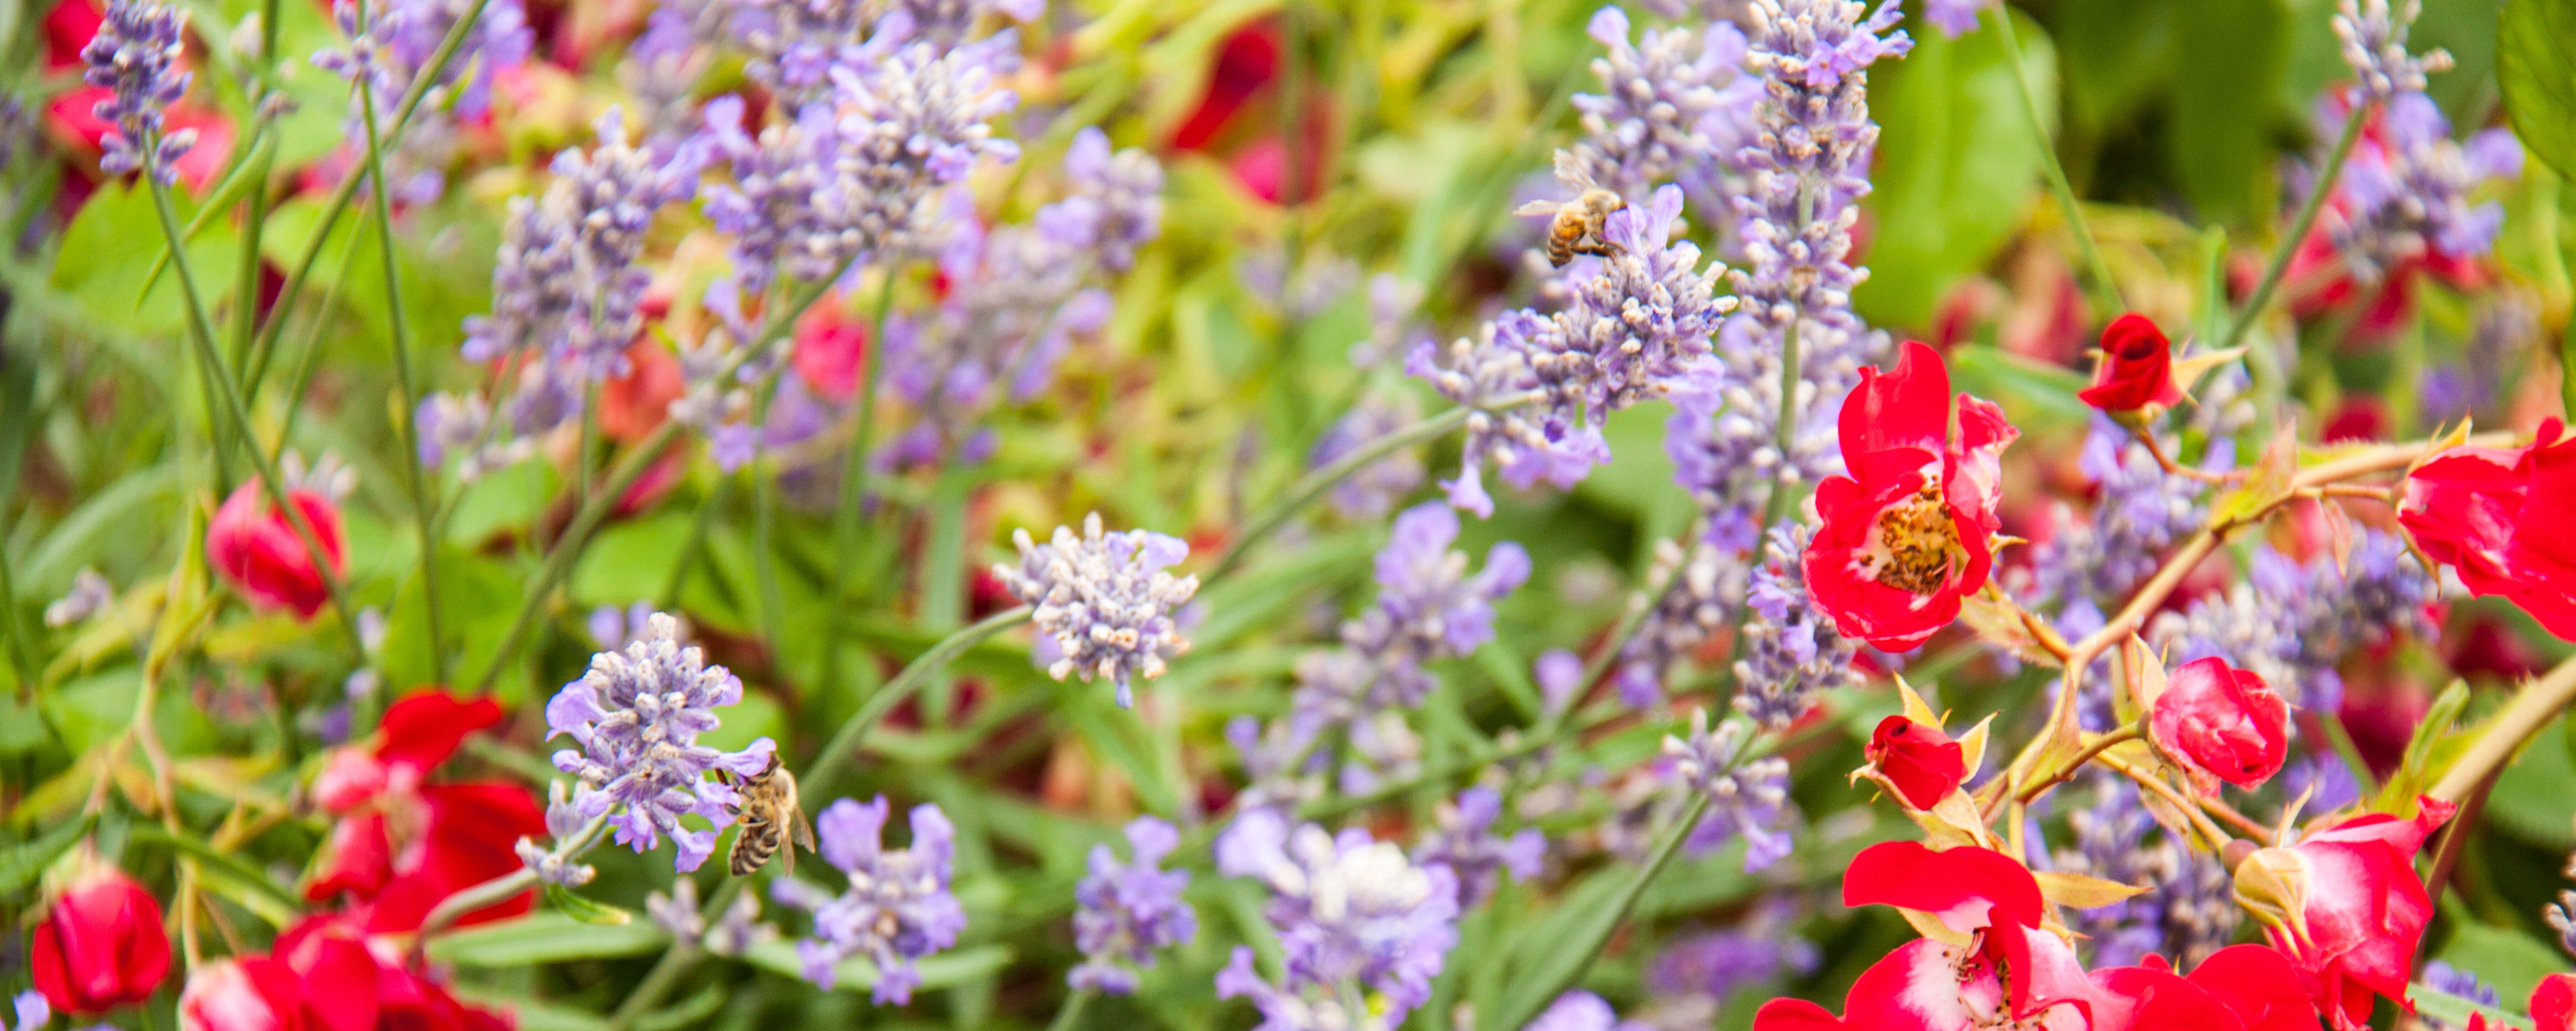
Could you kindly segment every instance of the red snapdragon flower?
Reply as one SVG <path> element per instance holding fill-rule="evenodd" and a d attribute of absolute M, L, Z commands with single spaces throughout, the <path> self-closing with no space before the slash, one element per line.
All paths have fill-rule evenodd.
<path fill-rule="evenodd" d="M 2089 405 L 2107 411 L 2131 411 L 2152 404 L 2172 406 L 2185 398 L 2172 373 L 2172 343 L 2152 320 L 2132 312 L 2119 317 L 2106 328 L 2101 339 L 2102 356 L 2095 370 L 2093 385 L 2079 391 L 2078 397 Z"/>
<path fill-rule="evenodd" d="M 163 911 L 147 888 L 105 862 L 91 862 L 54 900 L 33 933 L 29 961 L 34 985 L 56 1011 L 80 1017 L 147 1001 L 170 971 L 171 948 L 163 926 Z"/>
<path fill-rule="evenodd" d="M 1957 618 L 1962 598 L 1983 588 L 1990 572 L 2000 490 L 1999 453 L 2019 435 L 1994 404 L 1962 393 L 1956 398 L 1958 432 L 1953 435 L 1948 372 L 1940 356 L 1922 343 L 1908 341 L 1892 373 L 1864 367 L 1838 418 L 1841 452 L 1850 475 L 1829 477 L 1819 484 L 1814 503 L 1823 524 L 1804 558 L 1803 573 L 1809 592 L 1844 634 L 1893 652 L 1913 648 Z"/>
<path fill-rule="evenodd" d="M 446 760 L 468 734 L 498 722 L 501 710 L 489 699 L 462 701 L 433 690 L 406 697 L 389 708 L 374 743 L 336 749 L 312 785 L 315 802 L 340 818 L 305 894 L 314 902 L 347 895 L 361 903 L 364 929 L 375 934 L 415 930 L 428 912 L 449 895 L 519 868 L 514 843 L 546 832 L 541 809 L 525 789 L 508 783 L 421 784 L 427 773 Z M 533 895 L 524 893 L 466 916 L 460 923 L 488 921 L 528 911 Z"/>
<path fill-rule="evenodd" d="M 206 543 L 208 561 L 256 607 L 292 610 L 300 618 L 311 619 L 329 600 L 324 574 L 318 569 L 289 518 L 265 499 L 260 483 L 244 483 L 229 496 L 208 525 Z M 336 503 L 314 490 L 292 489 L 286 497 L 303 514 L 316 542 L 335 574 L 345 569 L 340 518 Z"/>
<path fill-rule="evenodd" d="M 2576 438 L 2565 438 L 2562 421 L 2553 418 L 2541 425 L 2533 443 L 2522 448 L 2451 447 L 2418 466 L 2408 474 L 2398 509 L 2399 520 L 2421 552 L 2437 563 L 2454 566 L 2464 584 L 2477 596 L 2502 596 L 2518 604 L 2555 635 L 2576 641 L 2576 535 L 2565 532 L 2565 513 L 2576 504 Z"/>
<path fill-rule="evenodd" d="M 1930 810 L 1959 786 L 1967 775 L 1963 747 L 1938 727 L 1917 722 L 1902 715 L 1890 715 L 1877 724 L 1864 756 L 1892 784 L 1903 801 L 1916 810 Z"/>
<path fill-rule="evenodd" d="M 178 1002 L 177 1016 L 181 1031 L 307 1031 L 305 995 L 301 981 L 288 965 L 271 957 L 258 955 L 218 960 L 193 970 Z"/>
<path fill-rule="evenodd" d="M 2410 820 L 2376 812 L 2309 829 L 2294 846 L 2262 849 L 2244 862 L 2267 872 L 2281 887 L 2271 907 L 2249 906 L 2265 923 L 2270 942 L 2296 966 L 2303 987 L 2336 1028 L 2351 1031 L 2367 1025 L 2375 994 L 2406 1006 L 2413 959 L 2432 911 L 2431 899 L 2411 864 L 2425 837 L 2453 815 L 2454 805 L 2428 796 L 2419 799 L 2419 813 Z M 2239 896 L 2246 895 L 2247 869 L 2238 868 Z"/>
<path fill-rule="evenodd" d="M 2155 698 L 2149 726 L 2152 738 L 2165 754 L 2177 760 L 2205 794 L 2216 792 L 2216 780 L 2248 788 L 2258 786 L 2280 770 L 2287 756 L 2289 710 L 2287 703 L 2254 672 L 2230 667 L 2223 658 L 2209 657 L 2186 663 L 2172 674 L 2163 693 Z"/>
<path fill-rule="evenodd" d="M 442 985 L 405 966 L 402 944 L 389 938 L 367 934 L 345 914 L 312 917 L 286 928 L 275 941 L 274 953 L 301 981 L 313 1031 L 513 1031 L 512 1017 L 457 1001 Z"/>

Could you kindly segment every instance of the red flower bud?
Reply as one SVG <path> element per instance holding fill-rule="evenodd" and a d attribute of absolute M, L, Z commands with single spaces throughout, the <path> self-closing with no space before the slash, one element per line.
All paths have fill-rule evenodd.
<path fill-rule="evenodd" d="M 287 609 L 308 620 L 330 599 L 324 578 L 288 517 L 267 502 L 258 483 L 245 483 L 220 507 L 206 533 L 207 559 L 255 606 Z M 288 499 L 303 513 L 317 544 L 335 573 L 344 567 L 340 517 L 334 502 L 310 490 L 288 490 Z"/>
<path fill-rule="evenodd" d="M 2171 372 L 2172 348 L 2169 339 L 2150 319 L 2133 313 L 2120 316 L 2106 328 L 2101 339 L 2102 356 L 2096 368 L 2093 385 L 2080 391 L 2078 396 L 2089 405 L 2107 411 L 2131 411 L 2152 403 L 2171 406 L 2184 398 Z"/>
<path fill-rule="evenodd" d="M 178 1019 L 181 1031 L 306 1031 L 301 980 L 285 963 L 266 956 L 252 956 L 239 959 L 225 959 L 201 966 L 191 974 L 178 1002 Z"/>
<path fill-rule="evenodd" d="M 2149 728 L 2155 743 L 2169 756 L 2182 763 L 2204 790 L 2215 791 L 2211 777 L 2246 788 L 2257 786 L 2279 771 L 2286 757 L 2289 713 L 2287 704 L 2254 672 L 2229 667 L 2223 659 L 2211 657 L 2188 662 L 2173 673 L 2163 693 L 2155 700 Z"/>
<path fill-rule="evenodd" d="M 159 904 L 143 886 L 113 867 L 100 867 L 59 895 L 34 931 L 30 962 L 36 987 L 57 1011 L 78 1015 L 96 1014 L 149 999 L 170 969 L 171 953 Z"/>
<path fill-rule="evenodd" d="M 1917 810 L 1930 810 L 1961 784 L 1967 775 L 1962 747 L 1938 728 L 1918 723 L 1896 714 L 1880 721 L 1864 754 L 1894 788 L 1906 804 Z"/>

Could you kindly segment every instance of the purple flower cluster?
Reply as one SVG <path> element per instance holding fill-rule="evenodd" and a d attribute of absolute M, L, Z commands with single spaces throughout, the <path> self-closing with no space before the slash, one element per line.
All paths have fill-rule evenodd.
<path fill-rule="evenodd" d="M 1526 551 L 1514 541 L 1498 542 L 1489 549 L 1482 571 L 1469 575 L 1466 553 L 1449 549 L 1461 529 L 1455 511 L 1435 503 L 1418 506 L 1397 516 L 1389 543 L 1374 556 L 1375 581 L 1380 589 L 1376 604 L 1342 627 L 1344 644 L 1383 667 L 1418 667 L 1435 658 L 1465 656 L 1494 637 L 1494 604 L 1526 581 L 1532 568 Z M 1385 703 L 1408 707 L 1420 704 L 1420 693 L 1398 689 Z"/>
<path fill-rule="evenodd" d="M 1022 602 L 1034 607 L 1033 622 L 1053 657 L 1045 660 L 1049 674 L 1060 681 L 1077 672 L 1086 682 L 1098 676 L 1115 682 L 1120 707 L 1132 705 L 1131 680 L 1161 676 L 1167 660 L 1189 648 L 1171 614 L 1197 590 L 1197 576 L 1174 577 L 1166 568 L 1187 558 L 1188 544 L 1174 537 L 1138 530 L 1106 535 L 1097 512 L 1086 516 L 1080 538 L 1067 527 L 1058 527 L 1050 543 L 1038 545 L 1023 528 L 1013 534 L 1021 561 L 994 565 L 993 574 Z"/>
<path fill-rule="evenodd" d="M 1436 348 L 1425 342 L 1408 357 L 1406 372 L 1425 379 L 1450 400 L 1481 409 L 1470 417 L 1459 477 L 1442 483 L 1456 507 L 1489 516 L 1493 505 L 1480 480 L 1486 460 L 1496 461 L 1505 480 L 1523 489 L 1542 479 L 1562 487 L 1572 485 L 1610 457 L 1600 430 L 1608 413 L 1718 375 L 1710 363 L 1711 337 L 1734 303 L 1713 290 L 1723 266 L 1702 267 L 1697 245 L 1671 238 L 1684 202 L 1678 186 L 1657 188 L 1646 207 L 1626 207 L 1608 216 L 1602 233 L 1617 253 L 1583 263 L 1566 281 L 1565 305 L 1549 316 L 1525 308 L 1505 313 L 1484 326 L 1475 340 L 1461 339 L 1451 346 L 1445 367 Z M 1570 152 L 1559 152 L 1557 173 L 1570 187 L 1583 190 L 1590 181 Z M 1517 408 L 1532 395 L 1544 404 L 1535 412 Z"/>
<path fill-rule="evenodd" d="M 1924 7 L 1924 19 L 1935 26 L 1948 38 L 1955 39 L 1974 30 L 1981 12 L 1994 6 L 1997 0 L 1926 0 Z"/>
<path fill-rule="evenodd" d="M 2111 775 L 2094 776 L 2095 803 L 2068 813 L 2071 845 L 2039 858 L 2042 866 L 2150 888 L 2144 893 L 2107 906 L 2068 911 L 2069 929 L 2090 938 L 2092 967 L 2131 965 L 2150 953 L 2170 957 L 2179 969 L 2190 969 L 2213 952 L 2228 945 L 2242 916 L 2232 897 L 2232 878 L 2216 857 L 2192 850 L 2163 835 L 2130 783 Z"/>
<path fill-rule="evenodd" d="M 565 848 L 585 823 L 585 818 L 568 795 L 564 781 L 557 780 L 548 783 L 549 803 L 545 811 L 545 823 L 549 837 L 555 844 L 554 848 L 541 847 L 524 835 L 513 844 L 515 853 L 542 884 L 573 888 L 588 884 L 597 874 L 592 866 L 578 862 Z M 681 883 L 690 883 L 683 877 Z"/>
<path fill-rule="evenodd" d="M 1717 163 L 1751 137 L 1751 108 L 1759 94 L 1759 84 L 1740 72 L 1748 45 L 1741 31 L 1731 23 L 1717 21 L 1698 34 L 1687 28 L 1648 30 L 1632 45 L 1627 13 L 1615 5 L 1602 7 L 1587 24 L 1588 34 L 1606 49 L 1590 68 L 1603 83 L 1604 93 L 1573 96 L 1587 136 L 1570 151 L 1583 177 L 1627 198 L 1640 198 L 1657 185 Z"/>
<path fill-rule="evenodd" d="M 1459 893 L 1458 906 L 1463 910 L 1482 904 L 1498 886 L 1501 875 L 1507 871 L 1516 881 L 1534 878 L 1540 873 L 1548 850 L 1545 834 L 1534 828 L 1523 828 L 1507 838 L 1491 831 L 1502 812 L 1502 796 L 1491 788 L 1477 787 L 1462 791 L 1453 804 L 1444 803 L 1435 811 L 1434 824 L 1411 854 L 1417 866 L 1440 866 L 1451 870 Z"/>
<path fill-rule="evenodd" d="M 2407 50 L 2407 36 L 2421 8 L 2421 0 L 2401 0 L 2394 6 L 2390 0 L 2338 0 L 2336 13 L 2330 22 L 2340 44 L 2343 59 L 2356 76 L 2355 102 L 2379 104 L 2403 93 L 2419 93 L 2427 86 L 2427 74 L 2447 70 L 2453 63 L 2449 53 L 2438 49 L 2417 57 Z"/>
<path fill-rule="evenodd" d="M 1666 736 L 1662 749 L 1673 765 L 1673 774 L 1690 789 L 1711 799 L 1706 813 L 1685 844 L 1695 853 L 1711 850 L 1731 838 L 1742 837 L 1747 845 L 1744 869 L 1749 873 L 1764 869 L 1788 855 L 1795 845 L 1784 824 L 1788 768 L 1786 760 L 1773 755 L 1739 763 L 1748 733 L 1748 724 L 1728 720 L 1711 730 L 1705 709 L 1694 710 L 1687 736 Z"/>
<path fill-rule="evenodd" d="M 837 981 L 836 965 L 852 957 L 867 957 L 878 971 L 871 997 L 876 1004 L 906 1004 L 920 981 L 915 961 L 953 945 L 968 921 L 962 907 L 951 891 L 954 829 L 937 805 L 924 803 L 909 813 L 914 843 L 904 850 L 886 850 L 880 840 L 891 810 L 881 795 L 865 805 L 846 798 L 835 801 L 815 819 L 820 855 L 847 875 L 848 887 L 836 897 L 800 879 L 783 878 L 773 883 L 772 894 L 778 901 L 813 913 L 813 936 L 796 943 L 806 979 L 828 989 Z"/>
<path fill-rule="evenodd" d="M 2115 604 L 2158 569 L 2163 551 L 2202 525 L 2205 484 L 2189 476 L 2165 471 L 2130 431 L 2097 416 L 2079 456 L 2079 468 L 2099 489 L 2089 520 L 2079 519 L 2063 505 L 2055 512 L 2056 532 L 2034 547 L 2027 582 L 2015 583 L 2024 605 L 2091 603 L 2096 606 Z M 2211 450 L 2211 471 L 2223 471 L 2231 452 L 2225 448 Z M 2169 453 L 2174 441 L 2164 443 Z"/>
<path fill-rule="evenodd" d="M 1255 972 L 1252 949 L 1238 946 L 1215 982 L 1220 998 L 1249 997 L 1262 1013 L 1267 1031 L 1362 1027 L 1375 1016 L 1391 1028 L 1430 999 L 1430 980 L 1440 972 L 1447 952 L 1456 944 L 1457 889 L 1454 872 L 1442 865 L 1416 865 L 1394 844 L 1375 841 L 1364 829 L 1346 829 L 1337 836 L 1312 823 L 1291 828 L 1277 813 L 1246 813 L 1233 849 L 1219 855 L 1219 871 L 1225 875 L 1258 877 L 1273 893 L 1265 913 L 1286 955 L 1285 979 L 1275 986 Z M 1352 1012 L 1347 1006 L 1365 991 L 1383 994 L 1383 1014 Z"/>
<path fill-rule="evenodd" d="M 434 201 L 445 189 L 445 171 L 456 154 L 457 119 L 478 117 L 488 112 L 495 74 L 527 62 L 535 41 L 520 0 L 488 0 L 399 139 L 384 139 L 386 174 L 394 185 L 393 196 L 414 205 Z M 390 133 L 403 95 L 428 68 L 442 42 L 472 6 L 469 0 L 372 0 L 361 23 L 359 4 L 345 0 L 334 6 L 334 19 L 347 41 L 346 48 L 317 51 L 311 59 L 316 67 L 356 82 L 362 75 L 371 91 L 378 131 Z M 355 174 L 361 171 L 366 113 L 354 88 L 345 128 L 350 141 L 337 158 Z"/>
<path fill-rule="evenodd" d="M 2246 576 L 2225 594 L 2195 601 L 2184 614 L 2162 613 L 2151 627 L 2153 638 L 2180 662 L 2215 655 L 2257 673 L 2294 704 L 2328 714 L 2340 708 L 2343 686 L 2336 667 L 2348 656 L 2406 631 L 2422 638 L 2433 631 L 2424 607 L 2439 596 L 2439 588 L 2396 535 L 2360 527 L 2340 568 L 2332 555 L 2320 555 L 2302 564 L 2262 544 L 2256 547 Z"/>
<path fill-rule="evenodd" d="M 1385 515 L 1424 481 L 1423 464 L 1416 448 L 1400 448 L 1343 479 L 1328 496 L 1328 503 L 1345 519 L 1373 519 Z M 1308 457 L 1309 468 L 1320 469 L 1414 423 L 1420 414 L 1411 394 L 1371 394 L 1364 397 L 1319 440 Z"/>
<path fill-rule="evenodd" d="M 1023 24 L 1033 22 L 1043 14 L 1046 6 L 1044 0 L 892 0 L 891 9 L 905 11 L 926 38 L 952 43 L 963 38 L 989 15 L 998 14 Z"/>
<path fill-rule="evenodd" d="M 1807 593 L 1801 568 L 1810 532 L 1808 526 L 1793 522 L 1773 528 L 1767 542 L 1764 563 L 1753 571 L 1746 599 L 1753 615 L 1745 622 L 1733 671 L 1737 682 L 1733 705 L 1737 711 L 1767 729 L 1782 730 L 1809 711 L 1823 692 L 1858 685 L 1864 678 L 1852 665 L 1861 642 L 1840 636 L 1831 620 L 1816 610 Z"/>
<path fill-rule="evenodd" d="M 610 815 L 617 841 L 640 852 L 655 846 L 658 834 L 670 834 L 677 848 L 677 870 L 694 870 L 711 854 L 718 833 L 732 822 L 737 795 L 729 785 L 709 777 L 720 768 L 746 778 L 764 771 L 776 746 L 765 736 L 741 752 L 726 753 L 697 743 L 698 736 L 720 725 L 715 710 L 741 701 L 742 682 L 722 666 L 705 666 L 700 649 L 678 644 L 676 620 L 658 613 L 648 620 L 648 633 L 621 650 L 598 652 L 585 676 L 564 686 L 548 703 L 545 714 L 552 733 L 572 738 L 581 748 L 556 751 L 553 764 L 579 781 L 570 808 L 583 822 Z M 712 830 L 690 830 L 678 822 L 686 814 L 709 820 Z"/>
<path fill-rule="evenodd" d="M 1730 552 L 1703 538 L 1685 547 L 1672 541 L 1657 541 L 1653 581 L 1664 584 L 1659 595 L 1638 594 L 1631 603 L 1647 607 L 1635 634 L 1623 645 L 1615 681 L 1622 703 L 1643 709 L 1661 700 L 1672 668 L 1700 648 L 1716 630 L 1729 621 L 1744 593 L 1744 566 Z"/>
<path fill-rule="evenodd" d="M 2402 91 L 2387 100 L 2380 145 L 2356 148 L 2337 186 L 2342 205 L 2327 229 L 2349 269 L 2364 282 L 2375 282 L 2406 259 L 2436 256 L 2456 260 L 2478 257 L 2490 249 L 2504 219 L 2501 202 L 2470 203 L 2469 194 L 2485 182 L 2519 177 L 2524 153 L 2508 128 L 2485 129 L 2463 144 L 2451 140 L 2449 123 L 2432 99 L 2419 91 Z"/>
<path fill-rule="evenodd" d="M 1678 1002 L 1695 1001 L 1712 1010 L 1741 990 L 1775 981 L 1782 976 L 1812 972 L 1820 958 L 1813 944 L 1777 929 L 1781 914 L 1777 909 L 1759 909 L 1750 927 L 1736 930 L 1700 932 L 1675 936 L 1651 961 L 1645 974 L 1648 989 L 1655 997 Z"/>
<path fill-rule="evenodd" d="M 1075 940 L 1086 959 L 1067 976 L 1071 987 L 1112 994 L 1133 994 L 1139 983 L 1135 967 L 1151 969 L 1156 951 L 1189 942 L 1196 932 L 1196 912 L 1181 897 L 1191 877 L 1187 869 L 1164 871 L 1157 865 L 1179 845 L 1179 834 L 1171 824 L 1152 817 L 1139 817 L 1124 828 L 1131 850 L 1131 862 L 1120 866 L 1108 845 L 1095 845 L 1088 858 L 1089 875 L 1076 886 Z"/>
<path fill-rule="evenodd" d="M 1560 996 L 1545 1010 L 1525 1027 L 1523 1031 L 1650 1031 L 1650 1025 L 1634 1021 L 1621 1021 L 1609 1003 L 1598 996 L 1583 990 L 1569 990 Z"/>
<path fill-rule="evenodd" d="M 1077 134 L 1064 160 L 1069 195 L 1036 211 L 1030 223 L 982 231 L 963 191 L 950 194 L 961 207 L 939 263 L 951 290 L 930 318 L 889 320 L 885 348 L 887 386 L 919 415 L 876 459 L 880 467 L 896 469 L 955 462 L 978 463 L 990 456 L 996 436 L 977 424 L 997 402 L 1026 403 L 1045 389 L 1074 336 L 1097 332 L 1113 314 L 1111 295 L 1092 284 L 1096 274 L 1132 268 L 1136 249 L 1159 235 L 1163 176 L 1159 163 L 1138 148 L 1113 152 L 1105 133 L 1087 127 Z"/>
<path fill-rule="evenodd" d="M 167 185 L 176 180 L 175 162 L 195 145 L 196 132 L 188 128 L 163 136 L 164 110 L 183 96 L 193 76 L 180 68 L 182 20 L 175 9 L 145 0 L 110 0 L 95 36 L 82 49 L 84 83 L 110 91 L 93 109 L 95 116 L 115 126 L 101 140 L 101 171 L 116 176 L 147 166 L 156 180 Z M 155 147 L 148 157 L 142 149 L 148 143 Z"/>

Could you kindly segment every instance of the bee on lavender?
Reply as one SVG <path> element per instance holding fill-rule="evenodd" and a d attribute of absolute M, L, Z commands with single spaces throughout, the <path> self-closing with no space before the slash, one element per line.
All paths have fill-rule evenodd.
<path fill-rule="evenodd" d="M 740 829 L 729 853 L 729 870 L 735 876 L 748 876 L 767 863 L 773 854 L 779 854 L 784 872 L 793 875 L 795 848 L 788 846 L 788 839 L 810 851 L 816 847 L 812 828 L 803 811 L 795 779 L 774 752 L 760 774 L 745 778 L 721 769 L 718 774 L 735 787 L 740 798 L 737 807 Z"/>

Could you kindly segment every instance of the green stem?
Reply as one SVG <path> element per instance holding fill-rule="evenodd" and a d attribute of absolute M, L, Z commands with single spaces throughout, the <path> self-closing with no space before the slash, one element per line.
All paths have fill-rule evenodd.
<path fill-rule="evenodd" d="M 1465 424 L 1473 414 L 1526 402 L 1526 397 L 1503 398 L 1484 406 L 1458 406 L 1375 439 L 1295 482 L 1284 496 L 1256 514 L 1207 575 L 1201 578 L 1203 588 L 1236 572 L 1248 558 L 1253 547 L 1282 527 L 1307 505 L 1365 467 L 1404 447 L 1440 436 Z"/>
<path fill-rule="evenodd" d="M 2097 293 L 2096 301 L 2108 314 L 2127 310 L 2119 288 L 2091 233 L 2079 201 L 2063 169 L 2028 76 L 2009 6 L 1998 3 L 1993 9 L 2000 40 L 2003 45 L 2033 138 L 2040 153 L 2046 178 L 2075 237 Z"/>
<path fill-rule="evenodd" d="M 1095 994 L 1089 990 L 1075 990 L 1068 995 L 1049 1026 L 1049 1031 L 1074 1031 L 1080 1024 L 1083 1013 Z"/>
<path fill-rule="evenodd" d="M 605 488 L 592 494 L 578 510 L 547 553 L 536 578 L 531 581 L 520 606 L 486 669 L 475 680 L 477 692 L 488 691 L 527 637 L 552 590 L 561 582 L 594 530 L 617 499 L 623 497 L 683 428 L 674 420 L 666 420 L 643 441 L 629 449 L 612 470 Z M 831 273 L 808 284 L 718 371 L 718 379 L 731 375 L 742 363 L 774 343 L 849 267 L 846 261 Z"/>
<path fill-rule="evenodd" d="M 2219 345 L 2220 350 L 2235 347 L 2261 316 L 2299 247 L 2320 214 L 2362 133 L 2370 107 L 2358 104 L 2348 116 L 2332 155 L 2293 220 L 2286 235 L 2275 243 L 2273 253 L 2260 280 Z"/>
<path fill-rule="evenodd" d="M 754 516 L 753 564 L 756 584 L 760 594 L 761 630 L 769 656 L 773 682 L 788 682 L 783 625 L 785 601 L 777 567 L 775 532 L 777 503 L 775 474 L 762 476 L 764 466 L 775 466 L 768 458 L 758 458 L 745 466 L 744 474 L 752 480 Z M 755 411 L 754 426 L 766 423 L 761 413 Z"/>
<path fill-rule="evenodd" d="M 676 938 L 634 990 L 608 1018 L 609 1031 L 626 1031 L 661 999 L 696 960 L 699 950 L 695 944 L 684 939 Z"/>
<path fill-rule="evenodd" d="M 1515 994 L 1507 1001 L 1503 1019 L 1484 1026 L 1497 1028 L 1523 1028 L 1568 988 L 1580 981 L 1613 933 L 1622 925 L 1640 898 L 1669 863 L 1710 806 L 1709 793 L 1692 791 L 1690 801 L 1644 863 L 1622 888 L 1612 904 L 1576 930 L 1572 938 L 1556 948 L 1531 983 L 1532 988 Z"/>
<path fill-rule="evenodd" d="M 718 477 L 713 480 L 708 496 L 702 500 L 688 536 L 683 543 L 669 578 L 659 598 L 657 608 L 670 612 L 677 604 L 689 574 L 703 550 L 714 520 L 726 502 L 731 486 L 730 477 Z"/>
<path fill-rule="evenodd" d="M 289 313 L 299 298 L 322 247 L 353 198 L 362 176 L 345 176 L 323 205 L 311 238 L 290 269 L 258 347 L 259 354 L 246 381 L 246 391 L 256 394 Z M 428 92 L 442 77 L 468 35 L 476 28 L 489 0 L 471 0 L 467 8 L 449 30 L 402 96 L 386 137 L 398 144 Z M 273 32 L 274 18 L 263 30 Z"/>
<path fill-rule="evenodd" d="M 860 708 L 839 728 L 810 767 L 800 777 L 801 789 L 818 797 L 828 795 L 841 766 L 854 756 L 866 732 L 882 717 L 960 655 L 986 639 L 1029 620 L 1034 611 L 1026 604 L 996 614 L 949 634 L 913 660 L 894 679 L 879 687 Z"/>
<path fill-rule="evenodd" d="M 193 269 L 180 238 L 181 230 L 165 186 L 155 174 L 160 133 L 150 133 L 139 145 L 144 157 L 141 177 L 153 201 L 156 215 L 171 246 L 173 266 L 178 274 L 199 366 L 210 380 L 253 463 L 269 499 L 279 509 L 297 535 L 324 586 L 359 665 L 368 665 L 368 655 L 339 577 L 301 508 L 291 502 L 276 465 L 258 444 L 241 391 L 221 359 Z"/>
<path fill-rule="evenodd" d="M 1775 448 L 1779 454 L 1780 466 L 1766 497 L 1764 523 L 1765 531 L 1788 515 L 1796 464 L 1793 460 L 1797 419 L 1797 389 L 1802 381 L 1801 337 L 1798 317 L 1793 316 L 1782 333 L 1780 394 L 1775 433 Z"/>
<path fill-rule="evenodd" d="M 863 506 L 876 403 L 882 366 L 883 340 L 893 301 L 895 275 L 888 269 L 873 314 L 851 443 L 836 494 L 832 573 L 825 606 L 835 612 L 844 604 L 863 534 Z M 844 620 L 833 618 L 825 621 L 821 678 L 816 689 L 827 694 L 839 690 L 841 682 L 840 645 Z"/>
<path fill-rule="evenodd" d="M 23 638 L 18 598 L 11 561 L 4 548 L 0 548 L 0 633 L 5 635 L 12 668 L 16 675 L 20 693 L 32 694 L 35 682 L 33 670 Z"/>
<path fill-rule="evenodd" d="M 368 175 L 375 188 L 370 191 L 380 231 L 381 266 L 385 281 L 392 357 L 401 404 L 394 418 L 406 488 L 412 502 L 419 540 L 421 572 L 433 683 L 446 684 L 450 671 L 442 620 L 433 512 L 437 509 L 422 476 L 415 422 L 419 400 L 411 366 L 408 325 L 396 256 L 389 193 L 370 77 L 363 74 L 356 76 L 364 126 Z M 389 684 L 377 697 L 388 697 L 395 685 Z M 361 0 L 359 21 L 365 24 L 364 4 Z"/>

